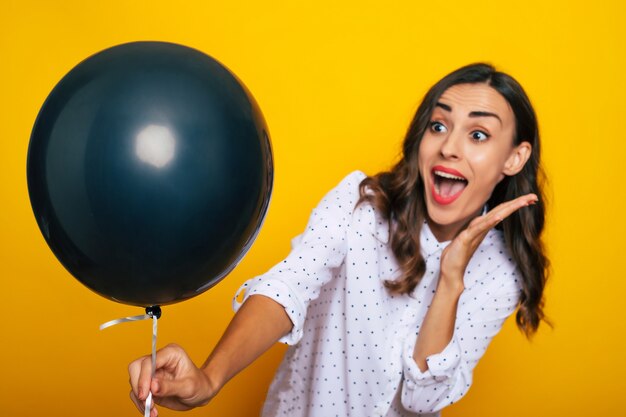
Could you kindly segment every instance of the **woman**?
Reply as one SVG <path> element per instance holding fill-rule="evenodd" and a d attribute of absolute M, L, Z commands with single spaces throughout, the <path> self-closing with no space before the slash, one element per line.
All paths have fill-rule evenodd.
<path fill-rule="evenodd" d="M 150 389 L 157 404 L 180 411 L 206 404 L 228 380 L 279 340 L 291 345 L 269 390 L 263 416 L 393 416 L 438 415 L 442 408 L 460 399 L 471 386 L 473 368 L 507 317 L 519 306 L 516 318 L 519 328 L 530 336 L 541 322 L 547 263 L 540 240 L 544 219 L 539 178 L 539 136 L 534 112 L 520 84 L 487 64 L 472 64 L 447 75 L 428 91 L 411 124 L 403 145 L 403 159 L 390 171 L 370 177 L 356 170 L 329 192 L 314 210 L 304 233 L 294 239 L 289 257 L 266 273 L 243 284 L 245 299 L 217 346 L 201 368 L 197 368 L 179 346 L 170 345 L 158 352 L 156 377 L 151 380 L 151 361 L 148 356 L 130 363 L 131 397 L 141 411 Z"/>

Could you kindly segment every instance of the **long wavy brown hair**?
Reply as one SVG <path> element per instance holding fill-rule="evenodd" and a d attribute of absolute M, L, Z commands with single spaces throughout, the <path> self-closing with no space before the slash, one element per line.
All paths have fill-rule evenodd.
<path fill-rule="evenodd" d="M 365 178 L 360 184 L 360 198 L 357 205 L 365 201 L 370 202 L 389 222 L 391 247 L 401 269 L 401 275 L 397 280 L 385 282 L 386 287 L 393 292 L 407 294 L 413 291 L 424 275 L 426 265 L 420 249 L 420 230 L 427 215 L 424 197 L 424 183 L 419 173 L 418 152 L 423 135 L 430 124 L 431 115 L 440 96 L 453 85 L 468 83 L 484 83 L 492 87 L 504 97 L 512 108 L 516 121 L 515 146 L 526 140 L 532 145 L 532 153 L 521 172 L 513 176 L 508 176 L 498 183 L 486 204 L 489 208 L 528 193 L 535 193 L 540 200 L 536 204 L 516 211 L 496 227 L 503 231 L 507 247 L 515 261 L 522 277 L 522 292 L 515 323 L 528 337 L 536 331 L 541 320 L 545 320 L 543 309 L 544 303 L 543 294 L 549 265 L 541 239 L 545 214 L 545 196 L 542 190 L 545 177 L 540 164 L 540 142 L 536 115 L 528 97 L 519 83 L 509 75 L 496 71 L 493 66 L 483 63 L 476 63 L 461 68 L 445 76 L 428 91 L 413 118 L 403 143 L 401 160 L 389 171 Z"/>

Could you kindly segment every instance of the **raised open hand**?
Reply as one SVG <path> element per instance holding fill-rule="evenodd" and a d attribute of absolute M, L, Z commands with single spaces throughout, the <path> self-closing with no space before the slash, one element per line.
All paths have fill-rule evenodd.
<path fill-rule="evenodd" d="M 494 208 L 484 215 L 477 217 L 470 222 L 467 228 L 461 231 L 443 251 L 441 257 L 441 279 L 453 287 L 462 288 L 465 270 L 471 258 L 478 247 L 489 231 L 500 222 L 517 210 L 535 203 L 539 200 L 535 194 L 528 194 L 510 201 L 502 203 Z"/>

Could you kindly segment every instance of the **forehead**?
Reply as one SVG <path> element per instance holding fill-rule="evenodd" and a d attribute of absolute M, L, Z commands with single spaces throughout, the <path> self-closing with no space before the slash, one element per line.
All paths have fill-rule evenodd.
<path fill-rule="evenodd" d="M 455 85 L 445 90 L 437 102 L 450 106 L 453 114 L 459 112 L 464 115 L 474 111 L 481 111 L 495 113 L 504 121 L 507 120 L 513 121 L 513 113 L 509 104 L 506 100 L 498 91 L 486 84 L 482 83 L 478 84 L 461 84 Z"/>

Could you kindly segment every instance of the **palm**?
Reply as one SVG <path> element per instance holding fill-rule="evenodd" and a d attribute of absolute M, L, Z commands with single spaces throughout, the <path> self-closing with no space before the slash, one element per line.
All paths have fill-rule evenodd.
<path fill-rule="evenodd" d="M 538 200 L 535 194 L 528 194 L 499 205 L 484 215 L 476 218 L 471 221 L 467 228 L 462 231 L 453 240 L 442 252 L 441 261 L 442 276 L 455 277 L 462 280 L 466 268 L 472 256 L 488 232 L 501 221 L 520 208 L 533 204 Z"/>

